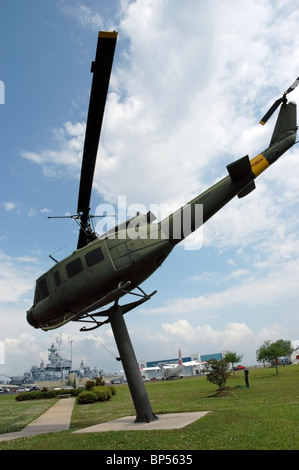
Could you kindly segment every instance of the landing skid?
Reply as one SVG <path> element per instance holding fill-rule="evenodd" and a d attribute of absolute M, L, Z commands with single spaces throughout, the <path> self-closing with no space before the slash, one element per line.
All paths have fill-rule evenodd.
<path fill-rule="evenodd" d="M 95 324 L 90 327 L 84 326 L 79 330 L 85 332 L 94 330 L 105 324 L 110 323 L 110 316 L 115 310 L 118 306 L 121 310 L 122 314 L 126 313 L 137 307 L 150 299 L 157 291 L 154 291 L 150 294 L 146 294 L 138 285 L 137 288 L 139 292 L 132 292 L 122 288 L 122 292 L 126 294 L 130 294 L 141 298 L 136 301 L 120 306 L 118 304 L 118 300 L 116 300 L 113 306 L 105 310 L 97 312 L 91 314 L 87 313 L 80 318 L 73 321 Z M 106 320 L 102 321 L 98 321 L 95 317 L 99 317 L 100 316 L 109 316 Z"/>

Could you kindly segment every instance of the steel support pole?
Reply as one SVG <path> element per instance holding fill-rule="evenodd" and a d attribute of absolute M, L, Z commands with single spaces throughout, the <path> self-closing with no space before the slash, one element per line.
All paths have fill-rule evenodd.
<path fill-rule="evenodd" d="M 144 383 L 142 379 L 138 364 L 123 316 L 121 306 L 115 305 L 109 316 L 116 343 L 126 376 L 130 391 L 136 411 L 136 418 L 135 422 L 151 422 L 158 418 L 153 412 Z"/>

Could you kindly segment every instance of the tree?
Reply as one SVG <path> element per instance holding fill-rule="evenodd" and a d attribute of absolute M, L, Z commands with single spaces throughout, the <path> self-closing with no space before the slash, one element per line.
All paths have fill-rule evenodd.
<path fill-rule="evenodd" d="M 212 359 L 207 361 L 208 374 L 207 375 L 207 380 L 217 385 L 218 386 L 220 391 L 222 391 L 225 387 L 226 382 L 228 378 L 230 375 L 229 367 L 229 363 L 225 358 L 221 360 Z"/>
<path fill-rule="evenodd" d="M 244 355 L 237 355 L 237 353 L 228 351 L 225 354 L 224 358 L 227 362 L 231 363 L 232 369 L 234 368 L 234 364 L 236 364 L 240 362 L 242 360 L 243 356 Z"/>
<path fill-rule="evenodd" d="M 291 341 L 279 339 L 275 342 L 271 342 L 270 340 L 266 340 L 262 346 L 256 351 L 256 357 L 258 362 L 262 362 L 275 363 L 276 368 L 276 372 L 278 375 L 278 357 L 285 356 L 289 355 L 292 351 Z"/>

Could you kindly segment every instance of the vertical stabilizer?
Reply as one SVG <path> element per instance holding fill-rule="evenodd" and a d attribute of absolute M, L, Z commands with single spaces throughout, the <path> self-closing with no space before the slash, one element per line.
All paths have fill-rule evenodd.
<path fill-rule="evenodd" d="M 179 358 L 178 362 L 181 366 L 182 362 L 182 360 L 181 349 L 179 349 L 179 356 L 178 360 Z"/>
<path fill-rule="evenodd" d="M 283 103 L 280 110 L 274 130 L 272 136 L 270 143 L 270 146 L 282 140 L 287 137 L 287 132 L 295 132 L 297 127 L 296 104 L 295 102 L 291 102 L 287 103 Z"/>

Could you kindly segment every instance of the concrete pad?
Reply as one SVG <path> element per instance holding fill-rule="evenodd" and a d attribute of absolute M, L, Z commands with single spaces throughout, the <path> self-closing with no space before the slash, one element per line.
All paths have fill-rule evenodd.
<path fill-rule="evenodd" d="M 75 402 L 75 398 L 65 398 L 60 400 L 39 417 L 28 425 L 22 431 L 4 434 L 0 434 L 0 442 L 33 435 L 64 431 L 69 429 L 70 425 L 71 416 L 73 408 Z"/>
<path fill-rule="evenodd" d="M 159 419 L 147 423 L 141 422 L 135 422 L 136 416 L 129 416 L 85 428 L 74 432 L 75 433 L 89 433 L 96 432 L 119 431 L 142 431 L 146 430 L 148 431 L 152 430 L 179 429 L 184 427 L 205 416 L 209 411 L 203 412 L 174 413 L 157 415 Z"/>

